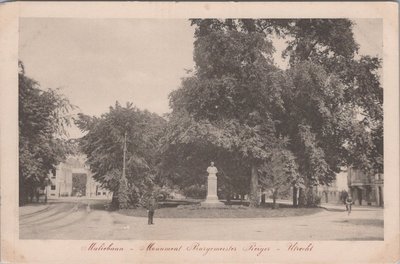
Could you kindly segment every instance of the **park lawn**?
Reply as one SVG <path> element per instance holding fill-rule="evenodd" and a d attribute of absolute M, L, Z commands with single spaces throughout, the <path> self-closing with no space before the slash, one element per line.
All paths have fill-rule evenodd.
<path fill-rule="evenodd" d="M 215 208 L 161 208 L 156 211 L 154 217 L 161 218 L 259 218 L 282 217 L 299 216 L 315 214 L 324 210 L 320 208 L 281 208 L 277 209 L 265 208 L 247 208 L 249 207 L 231 208 L 228 207 L 219 209 Z M 127 209 L 119 210 L 118 213 L 125 215 L 139 217 L 147 217 L 147 211 L 143 208 L 139 208 L 137 209 Z"/>

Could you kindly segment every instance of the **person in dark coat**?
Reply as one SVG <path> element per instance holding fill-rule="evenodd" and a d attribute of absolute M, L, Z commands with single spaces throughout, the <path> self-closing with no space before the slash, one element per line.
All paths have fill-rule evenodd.
<path fill-rule="evenodd" d="M 148 219 L 148 223 L 149 225 L 154 224 L 153 219 L 155 211 L 157 208 L 157 203 L 156 199 L 152 196 L 148 201 L 147 205 Z"/>
<path fill-rule="evenodd" d="M 346 199 L 346 209 L 348 213 L 348 215 L 351 213 L 353 201 L 351 196 L 349 195 Z"/>

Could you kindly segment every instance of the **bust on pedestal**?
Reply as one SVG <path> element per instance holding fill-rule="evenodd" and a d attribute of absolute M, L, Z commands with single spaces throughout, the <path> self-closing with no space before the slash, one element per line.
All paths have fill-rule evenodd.
<path fill-rule="evenodd" d="M 203 206 L 213 206 L 211 207 L 218 206 L 224 206 L 224 204 L 218 200 L 217 191 L 217 177 L 216 175 L 218 172 L 217 168 L 214 166 L 214 162 L 211 162 L 211 164 L 207 169 L 208 174 L 207 191 L 207 196 L 205 201 L 200 204 Z"/>

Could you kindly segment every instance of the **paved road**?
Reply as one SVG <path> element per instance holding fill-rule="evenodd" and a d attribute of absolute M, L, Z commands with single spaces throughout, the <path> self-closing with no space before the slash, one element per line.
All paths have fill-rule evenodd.
<path fill-rule="evenodd" d="M 117 212 L 109 212 L 104 209 L 104 201 L 89 201 L 77 200 L 51 202 L 46 205 L 25 206 L 20 208 L 20 239 L 56 239 L 117 240 L 121 239 L 134 240 L 264 240 L 383 240 L 383 210 L 379 208 L 363 207 L 355 208 L 349 217 L 346 212 L 338 210 L 325 211 L 312 215 L 295 217 L 273 218 L 226 219 L 159 219 L 155 218 L 155 225 L 147 225 L 147 218 L 135 217 L 122 215 Z M 88 201 L 91 205 L 91 210 L 87 208 Z"/>

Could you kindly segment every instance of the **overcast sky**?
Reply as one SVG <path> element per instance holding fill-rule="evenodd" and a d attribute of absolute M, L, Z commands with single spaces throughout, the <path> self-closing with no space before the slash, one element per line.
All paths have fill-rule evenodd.
<path fill-rule="evenodd" d="M 108 107 L 114 104 L 117 100 L 123 104 L 128 101 L 134 103 L 137 107 L 161 114 L 169 112 L 168 99 L 168 94 L 173 90 L 178 88 L 182 77 L 186 76 L 186 69 L 193 69 L 193 37 L 194 29 L 188 20 L 178 19 L 98 19 L 42 18 L 22 18 L 20 24 L 19 59 L 23 61 L 27 75 L 40 83 L 42 88 L 61 88 L 62 93 L 70 99 L 71 103 L 79 107 L 79 111 L 91 115 L 99 115 L 108 111 Z M 382 57 L 382 21 L 378 19 L 357 19 L 354 29 L 355 38 L 360 45 L 360 54 L 378 56 Z M 80 137 L 78 129 L 71 129 L 70 133 L 71 137 Z M 278 52 L 283 49 L 283 42 L 275 43 Z M 278 53 L 275 57 L 277 63 L 283 67 L 283 63 Z"/>

